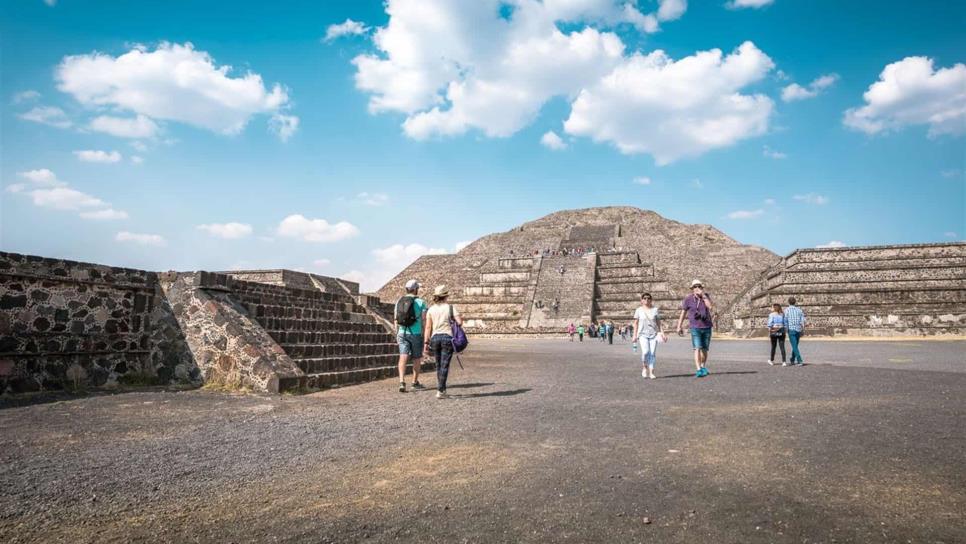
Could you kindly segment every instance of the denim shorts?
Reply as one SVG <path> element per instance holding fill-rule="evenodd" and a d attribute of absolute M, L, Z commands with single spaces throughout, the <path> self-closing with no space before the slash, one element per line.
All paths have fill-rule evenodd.
<path fill-rule="evenodd" d="M 423 355 L 423 346 L 424 348 L 423 337 L 421 334 L 413 334 L 400 331 L 397 334 L 397 340 L 399 347 L 399 351 L 401 355 L 409 355 L 413 358 L 421 358 Z"/>
<path fill-rule="evenodd" d="M 712 334 L 712 328 L 690 328 L 693 348 L 709 351 Z"/>

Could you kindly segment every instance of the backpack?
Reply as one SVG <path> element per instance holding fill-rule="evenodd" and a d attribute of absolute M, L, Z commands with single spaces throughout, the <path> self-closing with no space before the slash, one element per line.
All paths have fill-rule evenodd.
<path fill-rule="evenodd" d="M 454 352 L 459 353 L 465 350 L 468 345 L 468 340 L 462 326 L 458 324 L 454 317 L 453 309 L 452 305 L 449 305 L 450 313 L 450 323 L 452 330 L 452 343 Z"/>
<path fill-rule="evenodd" d="M 407 295 L 400 298 L 396 303 L 394 315 L 395 322 L 401 326 L 405 327 L 409 327 L 417 323 L 418 319 L 416 312 L 415 303 L 416 297 Z"/>

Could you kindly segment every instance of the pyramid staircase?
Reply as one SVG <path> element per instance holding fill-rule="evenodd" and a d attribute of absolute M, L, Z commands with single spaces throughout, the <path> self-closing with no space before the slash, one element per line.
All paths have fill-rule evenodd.
<path fill-rule="evenodd" d="M 467 329 L 482 332 L 502 332 L 518 329 L 526 323 L 526 312 L 533 297 L 533 291 L 540 268 L 540 257 L 498 259 L 496 266 L 485 267 L 479 274 L 479 282 L 475 285 L 464 287 L 461 293 L 451 296 L 450 300 L 459 310 L 464 320 L 464 325 Z"/>
<path fill-rule="evenodd" d="M 676 308 L 680 302 L 669 288 L 667 277 L 662 273 L 656 270 L 652 264 L 642 263 L 638 251 L 616 251 L 597 255 L 594 290 L 593 317 L 595 321 L 611 321 L 617 324 L 632 322 L 635 309 L 640 305 L 640 295 L 646 291 L 652 295 L 654 305 L 667 311 Z"/>

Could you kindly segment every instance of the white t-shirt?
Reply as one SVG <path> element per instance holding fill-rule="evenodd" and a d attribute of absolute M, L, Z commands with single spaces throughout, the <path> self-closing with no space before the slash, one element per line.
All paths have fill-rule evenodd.
<path fill-rule="evenodd" d="M 452 307 L 454 317 L 459 317 L 460 314 L 457 308 L 447 303 L 438 303 L 431 306 L 427 311 L 427 315 L 432 318 L 432 323 L 433 327 L 430 336 L 440 334 L 452 335 L 452 328 L 449 321 L 450 315 L 450 308 Z"/>
<path fill-rule="evenodd" d="M 652 307 L 648 309 L 641 306 L 635 310 L 634 318 L 638 323 L 638 332 L 639 336 L 649 337 L 648 338 L 656 336 L 659 330 L 657 323 L 661 318 L 657 307 Z"/>

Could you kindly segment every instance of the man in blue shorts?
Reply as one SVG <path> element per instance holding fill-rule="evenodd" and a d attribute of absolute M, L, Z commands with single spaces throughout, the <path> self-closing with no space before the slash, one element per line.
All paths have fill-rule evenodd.
<path fill-rule="evenodd" d="M 400 314 L 400 308 L 404 306 L 407 310 L 408 319 L 404 316 L 396 315 L 397 331 L 397 339 L 400 354 L 398 364 L 399 377 L 400 381 L 399 392 L 406 392 L 405 377 L 407 364 L 411 359 L 413 371 L 413 389 L 423 389 L 418 379 L 421 368 L 423 353 L 423 340 L 422 336 L 427 308 L 425 301 L 417 296 L 421 285 L 414 279 L 410 279 L 405 286 L 405 294 L 396 305 L 396 313 Z M 408 322 L 414 318 L 413 323 Z"/>
<path fill-rule="evenodd" d="M 696 368 L 696 377 L 706 377 L 709 373 L 706 367 L 712 332 L 712 322 L 713 305 L 710 297 L 703 289 L 703 283 L 696 279 L 691 284 L 691 293 L 683 300 L 677 328 L 678 334 L 684 336 L 683 323 L 686 315 L 689 321 L 690 330 L 694 352 L 694 360 Z"/>

